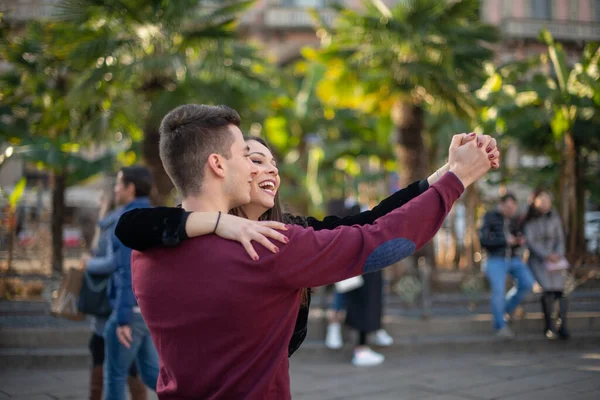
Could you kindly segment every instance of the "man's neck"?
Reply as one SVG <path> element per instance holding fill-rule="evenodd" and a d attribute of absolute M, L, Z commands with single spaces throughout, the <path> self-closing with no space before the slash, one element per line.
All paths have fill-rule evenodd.
<path fill-rule="evenodd" d="M 187 211 L 206 212 L 216 212 L 220 211 L 224 213 L 228 212 L 230 208 L 228 202 L 221 198 L 221 196 L 215 196 L 217 195 L 210 196 L 206 194 L 199 194 L 194 196 L 189 196 L 183 199 L 182 204 L 182 208 Z"/>

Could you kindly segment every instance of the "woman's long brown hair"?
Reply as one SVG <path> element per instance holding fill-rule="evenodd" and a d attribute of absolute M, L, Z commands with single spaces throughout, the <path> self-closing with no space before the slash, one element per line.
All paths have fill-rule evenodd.
<path fill-rule="evenodd" d="M 279 191 L 277 191 L 274 200 L 274 206 L 263 213 L 258 219 L 260 221 L 273 221 L 282 222 L 288 224 L 293 224 L 307 227 L 306 221 L 303 217 L 291 216 L 283 212 L 283 208 L 281 204 Z M 265 146 L 270 151 L 272 151 L 268 143 L 263 138 L 252 136 L 244 136 L 244 141 L 255 141 Z M 230 214 L 240 217 L 248 218 L 242 207 L 237 207 L 229 211 Z M 308 306 L 308 300 L 309 288 L 302 289 L 302 295 L 301 306 Z"/>

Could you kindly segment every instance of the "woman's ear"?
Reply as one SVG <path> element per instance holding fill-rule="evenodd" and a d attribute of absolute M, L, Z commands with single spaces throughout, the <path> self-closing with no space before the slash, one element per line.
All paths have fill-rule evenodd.
<path fill-rule="evenodd" d="M 224 160 L 222 156 L 215 153 L 211 153 L 208 158 L 207 163 L 208 168 L 212 173 L 221 178 L 225 178 L 225 169 Z"/>

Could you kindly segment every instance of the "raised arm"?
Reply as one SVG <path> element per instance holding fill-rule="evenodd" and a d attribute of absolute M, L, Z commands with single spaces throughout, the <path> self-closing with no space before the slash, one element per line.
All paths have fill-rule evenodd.
<path fill-rule="evenodd" d="M 327 229 L 333 229 L 339 226 L 346 226 L 371 224 L 377 219 L 402 206 L 423 193 L 432 185 L 440 179 L 450 168 L 449 162 L 434 172 L 426 179 L 412 183 L 405 188 L 396 192 L 384 200 L 371 210 L 347 217 L 327 216 L 323 220 L 319 220 L 313 217 L 308 217 L 305 222 L 316 230 Z M 478 136 L 472 133 L 468 135 L 463 135 L 459 147 L 475 140 L 479 148 L 486 146 L 485 150 L 487 154 L 495 154 L 497 144 L 495 139 L 491 138 L 488 143 L 485 135 Z M 498 168 L 497 157 L 488 159 L 492 168 Z"/>
<path fill-rule="evenodd" d="M 452 173 L 447 173 L 441 180 L 424 193 L 402 207 L 397 209 L 378 219 L 373 225 L 353 226 L 341 226 L 334 230 L 323 230 L 316 232 L 312 229 L 305 229 L 294 227 L 290 229 L 290 243 L 282 248 L 279 257 L 267 255 L 268 259 L 273 261 L 273 269 L 285 286 L 297 288 L 322 286 L 365 273 L 376 271 L 394 263 L 410 255 L 433 238 L 456 200 L 460 197 L 464 189 L 460 180 Z M 285 268 L 281 268 L 281 259 L 289 260 Z"/>
<path fill-rule="evenodd" d="M 333 230 L 323 230 L 316 232 L 312 229 L 305 229 L 294 227 L 289 230 L 290 243 L 282 248 L 279 257 L 267 254 L 265 262 L 272 262 L 271 267 L 284 286 L 293 288 L 312 287 L 326 285 L 354 276 L 378 270 L 397 262 L 411 254 L 433 238 L 455 202 L 463 192 L 464 188 L 483 176 L 490 168 L 489 157 L 484 148 L 480 149 L 474 141 L 459 148 L 462 135 L 457 135 L 453 138 L 450 150 L 450 171 L 424 193 L 403 206 L 378 219 L 373 225 L 353 226 L 341 226 Z M 281 268 L 281 259 L 288 261 L 285 268 Z"/>
<path fill-rule="evenodd" d="M 399 208 L 424 192 L 429 188 L 429 183 L 425 180 L 421 180 L 413 183 L 403 189 L 396 192 L 382 201 L 371 210 L 365 211 L 358 214 L 340 218 L 336 216 L 326 216 L 323 220 L 319 220 L 313 217 L 308 217 L 307 222 L 308 226 L 312 227 L 316 230 L 329 229 L 333 229 L 339 226 L 346 226 L 372 224 L 375 220 L 397 208 Z"/>

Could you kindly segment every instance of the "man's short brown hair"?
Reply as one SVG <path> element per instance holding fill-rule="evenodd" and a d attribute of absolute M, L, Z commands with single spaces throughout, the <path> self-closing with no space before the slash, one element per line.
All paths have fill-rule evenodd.
<path fill-rule="evenodd" d="M 228 159 L 231 157 L 231 146 L 235 139 L 228 126 L 233 125 L 240 127 L 240 115 L 234 110 L 226 106 L 214 106 L 190 104 L 177 107 L 163 118 L 160 129 L 160 157 L 167 173 L 183 197 L 199 194 L 204 177 L 204 168 L 210 154 L 216 153 L 222 155 Z"/>

